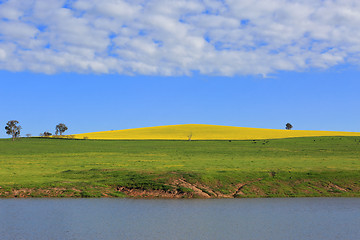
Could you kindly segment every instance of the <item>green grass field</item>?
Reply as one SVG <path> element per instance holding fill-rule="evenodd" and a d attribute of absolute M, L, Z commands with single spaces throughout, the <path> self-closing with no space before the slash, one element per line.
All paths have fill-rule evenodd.
<path fill-rule="evenodd" d="M 145 141 L 97 140 L 79 140 L 36 138 L 22 138 L 13 142 L 9 139 L 0 139 L 0 197 L 120 197 L 124 196 L 143 197 L 283 197 L 310 196 L 360 196 L 360 137 L 309 137 L 302 138 L 267 140 L 225 141 Z"/>

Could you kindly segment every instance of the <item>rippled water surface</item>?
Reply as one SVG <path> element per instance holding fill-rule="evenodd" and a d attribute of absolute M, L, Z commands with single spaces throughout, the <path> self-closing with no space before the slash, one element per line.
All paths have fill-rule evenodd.
<path fill-rule="evenodd" d="M 6 199 L 0 200 L 0 239 L 135 239 L 246 239 L 256 240 L 263 239 L 294 239 L 298 240 L 321 239 L 333 240 L 338 239 L 359 239 L 360 233 L 360 199 L 352 198 L 294 198 L 292 199 L 233 199 L 199 200 L 144 200 L 122 199 Z"/>

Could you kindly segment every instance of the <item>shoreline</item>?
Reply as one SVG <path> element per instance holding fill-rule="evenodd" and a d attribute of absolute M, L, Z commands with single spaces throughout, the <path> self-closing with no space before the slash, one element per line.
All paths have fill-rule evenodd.
<path fill-rule="evenodd" d="M 269 172 L 268 177 L 252 179 L 245 182 L 224 186 L 207 185 L 202 182 L 192 180 L 188 180 L 184 177 L 172 179 L 165 183 L 155 182 L 148 183 L 147 185 L 142 182 L 134 183 L 134 182 L 122 185 L 106 185 L 102 184 L 94 185 L 90 185 L 86 183 L 74 184 L 50 184 L 47 186 L 33 186 L 29 187 L 21 186 L 14 186 L 0 187 L 0 199 L 13 198 L 121 198 L 144 199 L 224 199 L 247 198 L 292 198 L 315 197 L 360 197 L 360 187 L 355 178 L 346 179 L 341 185 L 325 178 L 316 177 L 315 179 L 296 179 L 288 181 L 276 179 Z"/>

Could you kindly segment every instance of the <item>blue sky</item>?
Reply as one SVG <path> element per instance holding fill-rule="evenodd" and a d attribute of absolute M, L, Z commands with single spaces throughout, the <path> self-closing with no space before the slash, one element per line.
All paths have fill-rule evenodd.
<path fill-rule="evenodd" d="M 23 128 L 22 135 L 29 133 L 36 136 L 45 131 L 54 132 L 55 125 L 62 122 L 69 126 L 68 134 L 163 125 L 195 123 L 282 129 L 288 121 L 297 129 L 347 131 L 359 131 L 360 75 L 359 67 L 360 37 L 357 30 L 360 23 L 360 4 L 355 1 L 306 1 L 299 3 L 284 0 L 254 1 L 142 1 L 108 0 L 103 2 L 78 0 L 70 1 L 57 0 L 45 1 L 39 0 L 29 1 L 9 0 L 0 2 L 0 65 L 1 103 L 0 121 L 4 127 L 8 120 L 18 120 Z M 0 137 L 7 137 L 4 131 L 0 131 Z"/>

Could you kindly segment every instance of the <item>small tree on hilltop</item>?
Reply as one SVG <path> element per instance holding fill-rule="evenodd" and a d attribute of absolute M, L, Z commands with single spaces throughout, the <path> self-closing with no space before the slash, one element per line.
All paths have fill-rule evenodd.
<path fill-rule="evenodd" d="M 192 131 L 188 136 L 188 141 L 191 141 L 192 137 Z"/>
<path fill-rule="evenodd" d="M 52 135 L 52 133 L 45 131 L 46 132 L 42 133 L 42 136 L 47 137 Z"/>
<path fill-rule="evenodd" d="M 20 123 L 16 120 L 10 120 L 12 121 L 8 121 L 5 127 L 6 133 L 6 134 L 11 135 L 12 135 L 12 139 L 14 142 L 14 139 L 20 136 L 20 134 L 21 126 L 17 124 L 19 124 Z"/>
<path fill-rule="evenodd" d="M 60 122 L 57 126 L 56 124 L 56 133 L 54 134 L 58 135 L 60 132 L 60 135 L 67 130 L 68 130 L 68 128 L 65 124 L 61 123 Z"/>
<path fill-rule="evenodd" d="M 285 128 L 286 130 L 290 130 L 294 127 L 289 123 L 287 123 Z"/>

